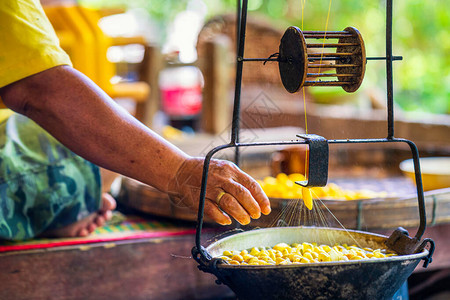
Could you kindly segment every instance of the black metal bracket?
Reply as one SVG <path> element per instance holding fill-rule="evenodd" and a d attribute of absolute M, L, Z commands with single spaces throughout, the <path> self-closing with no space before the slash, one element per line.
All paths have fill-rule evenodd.
<path fill-rule="evenodd" d="M 324 137 L 314 134 L 302 134 L 296 136 L 303 139 L 309 147 L 308 156 L 308 162 L 307 166 L 308 172 L 307 181 L 296 181 L 295 183 L 300 185 L 304 187 L 321 187 L 326 186 L 328 177 L 328 170 L 329 150 L 328 141 Z"/>
<path fill-rule="evenodd" d="M 397 253 L 402 255 L 407 254 L 417 253 L 421 245 L 421 240 L 416 237 L 410 237 L 408 231 L 401 227 L 396 229 L 386 241 L 385 243 L 389 248 L 393 250 Z"/>
<path fill-rule="evenodd" d="M 218 271 L 217 266 L 219 264 L 225 263 L 223 259 L 219 258 L 212 258 L 202 245 L 200 249 L 194 246 L 191 251 L 193 258 L 197 261 L 198 265 L 198 269 L 206 273 L 210 273 L 214 275 L 218 278 L 215 282 L 219 285 L 223 283 L 226 284 L 229 282 L 225 276 L 224 276 Z M 206 256 L 203 256 L 202 252 L 206 254 Z"/>
<path fill-rule="evenodd" d="M 423 267 L 426 268 L 432 261 L 432 257 L 434 253 L 435 248 L 435 244 L 433 240 L 429 238 L 425 238 L 422 243 L 423 245 L 422 250 L 426 245 L 428 243 L 430 244 L 429 253 L 427 256 L 428 257 L 423 258 L 424 262 Z"/>
<path fill-rule="evenodd" d="M 430 244 L 429 253 L 424 259 L 423 257 L 424 262 L 423 267 L 426 268 L 432 261 L 432 257 L 435 248 L 435 244 L 433 240 L 429 238 L 427 238 L 422 241 L 416 237 L 410 237 L 408 231 L 401 227 L 396 229 L 386 241 L 385 243 L 389 248 L 397 253 L 402 255 L 406 255 L 416 253 L 420 253 L 425 247 L 428 243 Z"/>

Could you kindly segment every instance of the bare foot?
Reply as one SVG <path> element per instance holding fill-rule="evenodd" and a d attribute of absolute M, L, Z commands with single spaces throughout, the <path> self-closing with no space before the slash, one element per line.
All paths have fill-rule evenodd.
<path fill-rule="evenodd" d="M 49 237 L 84 237 L 88 235 L 92 232 L 98 227 L 104 225 L 106 221 L 110 220 L 112 215 L 112 210 L 114 210 L 116 206 L 116 201 L 111 195 L 107 193 L 102 193 L 102 206 L 99 211 L 91 214 L 85 218 L 81 220 L 67 226 L 49 231 L 45 232 L 42 236 Z"/>

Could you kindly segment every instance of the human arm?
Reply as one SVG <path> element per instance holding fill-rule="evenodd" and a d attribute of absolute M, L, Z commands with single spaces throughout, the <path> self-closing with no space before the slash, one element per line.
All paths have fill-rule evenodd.
<path fill-rule="evenodd" d="M 169 192 L 169 183 L 178 182 L 176 178 L 183 178 L 182 185 L 176 184 L 170 187 L 170 192 L 177 195 L 187 206 L 194 207 L 198 201 L 197 194 L 184 195 L 188 184 L 199 188 L 202 169 L 199 165 L 200 160 L 190 157 L 166 141 L 135 119 L 121 108 L 107 95 L 91 81 L 79 72 L 68 66 L 58 66 L 17 81 L 0 89 L 0 95 L 7 106 L 17 112 L 25 115 L 37 123 L 74 152 L 98 165 L 148 184 L 164 192 Z M 208 181 L 207 202 L 204 212 L 220 224 L 230 224 L 230 219 L 213 203 L 222 190 L 233 197 L 227 196 L 221 204 L 221 209 L 245 225 L 250 221 L 250 217 L 258 218 L 261 211 L 266 214 L 270 212 L 269 201 L 255 181 L 230 163 L 212 160 L 210 180 Z"/>

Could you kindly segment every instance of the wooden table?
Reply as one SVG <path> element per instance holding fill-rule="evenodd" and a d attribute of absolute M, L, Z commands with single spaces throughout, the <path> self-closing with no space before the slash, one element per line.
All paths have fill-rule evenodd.
<path fill-rule="evenodd" d="M 9 252 L 0 254 L 0 299 L 97 299 L 212 299 L 231 299 L 235 296 L 228 287 L 216 284 L 214 276 L 202 272 L 197 269 L 197 264 L 190 256 L 190 251 L 194 244 L 194 237 L 189 235 L 175 237 L 124 241 L 55 248 L 31 251 Z"/>

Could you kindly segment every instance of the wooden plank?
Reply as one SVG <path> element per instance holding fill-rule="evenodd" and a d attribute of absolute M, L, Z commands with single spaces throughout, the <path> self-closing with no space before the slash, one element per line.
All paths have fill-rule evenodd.
<path fill-rule="evenodd" d="M 138 102 L 136 105 L 136 116 L 141 122 L 150 127 L 151 127 L 154 115 L 160 108 L 160 95 L 158 83 L 159 73 L 163 67 L 163 58 L 159 48 L 153 45 L 145 46 L 144 57 L 139 70 L 139 80 L 149 83 L 150 89 L 150 93 L 145 102 Z"/>
<path fill-rule="evenodd" d="M 194 244 L 193 235 L 171 238 L 139 240 L 111 243 L 96 244 L 73 247 L 63 247 L 37 251 L 25 251 L 0 254 L 0 299 L 58 299 L 62 300 L 75 299 L 218 299 L 227 295 L 233 295 L 229 288 L 215 283 L 215 276 L 197 270 L 197 264 L 190 256 L 190 251 Z"/>
<path fill-rule="evenodd" d="M 221 134 L 231 124 L 230 95 L 230 75 L 229 52 L 231 42 L 230 39 L 223 35 L 219 35 L 205 43 L 205 54 L 202 58 L 200 65 L 204 78 L 203 100 L 202 107 L 202 128 L 204 132 L 212 134 Z"/>

